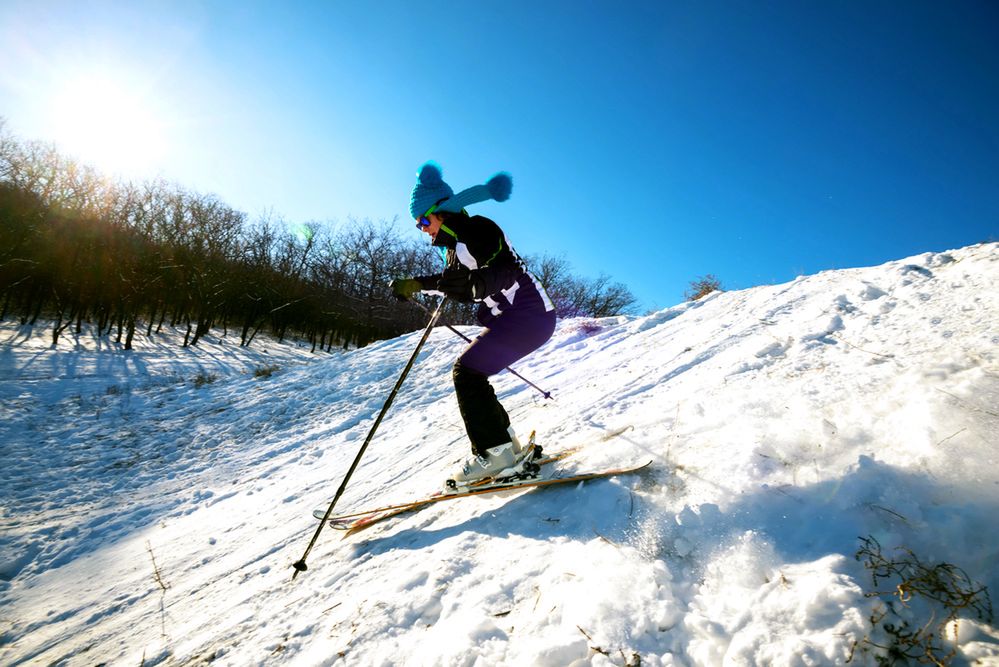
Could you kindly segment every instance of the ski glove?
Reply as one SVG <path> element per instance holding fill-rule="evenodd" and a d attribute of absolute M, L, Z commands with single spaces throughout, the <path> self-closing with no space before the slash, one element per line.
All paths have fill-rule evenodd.
<path fill-rule="evenodd" d="M 484 281 L 477 271 L 473 271 L 463 267 L 445 269 L 438 281 L 438 290 L 455 300 L 466 303 L 471 302 L 476 297 L 481 298 L 484 291 Z"/>
<path fill-rule="evenodd" d="M 389 286 L 394 296 L 400 301 L 407 301 L 416 293 L 422 290 L 423 286 L 421 282 L 412 278 L 398 278 L 390 281 Z"/>

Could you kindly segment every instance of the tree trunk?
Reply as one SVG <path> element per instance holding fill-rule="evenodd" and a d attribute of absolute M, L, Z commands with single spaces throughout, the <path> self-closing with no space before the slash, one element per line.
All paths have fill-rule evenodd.
<path fill-rule="evenodd" d="M 72 309 L 64 321 L 65 309 L 60 309 L 58 313 L 52 334 L 52 346 L 54 349 L 57 345 L 59 338 L 64 330 L 73 324 L 73 314 Z"/>
<path fill-rule="evenodd" d="M 198 342 L 210 329 L 210 321 L 206 318 L 198 318 L 194 336 L 190 344 L 191 346 L 195 346 Z"/>
<path fill-rule="evenodd" d="M 259 324 L 253 331 L 246 343 L 245 347 L 249 347 L 260 328 Z"/>
<path fill-rule="evenodd" d="M 57 317 L 52 333 L 52 346 L 54 349 L 57 345 L 59 337 L 64 327 L 62 325 L 63 312 L 60 310 Z"/>
<path fill-rule="evenodd" d="M 156 318 L 158 304 L 154 302 L 149 318 L 146 334 L 147 338 L 152 336 L 152 329 L 154 325 Z"/>
<path fill-rule="evenodd" d="M 124 349 L 128 351 L 132 350 L 132 344 L 135 332 L 136 319 L 133 313 L 128 318 L 128 323 L 127 332 Z"/>

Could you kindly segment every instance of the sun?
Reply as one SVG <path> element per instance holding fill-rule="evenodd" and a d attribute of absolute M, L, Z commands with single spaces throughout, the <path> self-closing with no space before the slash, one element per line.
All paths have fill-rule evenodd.
<path fill-rule="evenodd" d="M 166 149 L 165 124 L 157 113 L 155 102 L 139 88 L 103 74 L 78 76 L 63 83 L 52 99 L 50 110 L 53 123 L 53 138 L 61 150 L 109 175 L 125 177 L 140 177 L 148 174 L 162 159 Z"/>

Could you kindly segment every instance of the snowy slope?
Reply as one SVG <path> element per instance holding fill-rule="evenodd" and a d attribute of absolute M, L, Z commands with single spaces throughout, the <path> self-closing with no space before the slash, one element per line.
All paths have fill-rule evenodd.
<path fill-rule="evenodd" d="M 645 316 L 562 321 L 552 341 L 516 369 L 557 396 L 549 403 L 505 373 L 495 383 L 520 432 L 535 429 L 548 449 L 586 445 L 562 467 L 572 472 L 653 460 L 648 473 L 579 485 L 441 503 L 348 538 L 327 529 L 309 558 L 310 569 L 292 582 L 290 565 L 301 556 L 316 526 L 309 513 L 329 501 L 418 339 L 419 332 L 348 353 L 320 357 L 272 343 L 266 353 L 208 341 L 192 352 L 156 340 L 129 354 L 69 339 L 57 350 L 6 322 L 0 332 L 0 435 L 4 464 L 0 474 L 0 624 L 2 664 L 585 665 L 806 665 L 875 663 L 874 643 L 889 639 L 868 620 L 884 603 L 869 597 L 870 575 L 855 557 L 861 537 L 874 536 L 887 552 L 904 545 L 926 563 L 957 563 L 973 579 L 999 592 L 999 245 L 992 243 L 865 268 L 822 273 L 783 284 L 721 294 Z M 343 511 L 411 499 L 433 491 L 467 449 L 448 374 L 464 343 L 444 328 L 433 334 L 340 503 Z M 957 665 L 999 663 L 999 632 L 985 623 L 961 622 Z M 253 371 L 278 366 L 268 378 Z"/>

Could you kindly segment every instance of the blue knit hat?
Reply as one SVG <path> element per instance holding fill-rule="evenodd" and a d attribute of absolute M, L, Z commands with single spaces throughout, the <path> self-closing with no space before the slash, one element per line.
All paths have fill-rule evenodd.
<path fill-rule="evenodd" d="M 436 204 L 444 200 L 436 209 L 442 211 L 457 212 L 470 205 L 492 199 L 501 202 L 508 199 L 512 191 L 512 177 L 506 173 L 500 173 L 489 179 L 486 184 L 473 186 L 454 195 L 452 188 L 443 181 L 441 167 L 432 161 L 423 165 L 418 174 L 417 183 L 412 192 L 410 208 L 412 218 L 417 219 Z"/>

